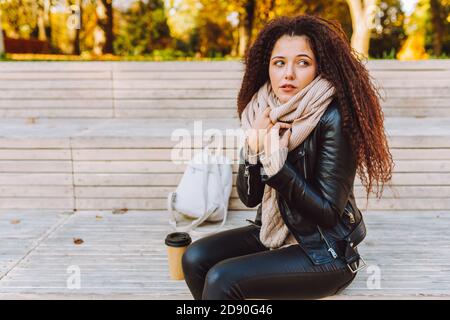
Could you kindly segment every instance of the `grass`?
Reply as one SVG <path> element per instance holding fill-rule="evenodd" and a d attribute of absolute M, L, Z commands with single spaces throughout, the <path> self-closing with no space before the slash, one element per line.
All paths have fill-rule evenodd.
<path fill-rule="evenodd" d="M 396 52 L 394 48 L 393 48 L 388 52 L 384 51 L 381 57 L 372 57 L 372 56 L 368 59 L 373 60 L 396 60 Z"/>
<path fill-rule="evenodd" d="M 430 55 L 430 59 L 450 59 L 450 54 L 445 54 L 445 53 L 439 56 L 436 56 Z"/>

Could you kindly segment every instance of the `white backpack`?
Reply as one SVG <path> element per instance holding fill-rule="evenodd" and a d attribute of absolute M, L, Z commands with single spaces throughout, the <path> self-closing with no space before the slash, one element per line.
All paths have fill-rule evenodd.
<path fill-rule="evenodd" d="M 231 162 L 227 157 L 210 154 L 207 147 L 195 155 L 189 163 L 175 192 L 168 193 L 167 204 L 169 215 L 169 223 L 176 232 L 189 232 L 192 236 L 199 235 L 206 235 L 218 232 L 224 225 L 226 221 L 228 208 L 228 203 L 231 192 L 232 184 L 232 166 Z M 222 220 L 221 225 L 212 231 L 206 231 L 201 232 L 193 230 L 205 221 L 216 222 Z M 190 220 L 195 219 L 190 224 L 183 226 L 178 226 L 176 223 L 186 219 Z"/>

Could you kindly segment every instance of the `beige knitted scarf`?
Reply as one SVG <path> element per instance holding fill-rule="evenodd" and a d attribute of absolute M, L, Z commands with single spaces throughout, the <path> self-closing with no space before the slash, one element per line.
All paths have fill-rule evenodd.
<path fill-rule="evenodd" d="M 279 100 L 274 93 L 269 81 L 262 86 L 254 95 L 242 113 L 241 122 L 241 126 L 244 131 L 251 129 L 252 125 L 258 114 L 264 111 L 268 105 L 271 110 L 269 116 L 273 122 L 280 121 L 292 123 L 292 133 L 289 140 L 288 149 L 290 151 L 300 145 L 316 126 L 333 97 L 335 90 L 331 83 L 319 75 L 303 89 L 293 96 L 286 103 L 281 104 Z M 276 190 L 265 184 L 264 194 L 262 201 L 262 213 L 261 218 L 262 224 L 260 232 L 260 240 L 267 248 L 274 249 L 283 245 L 289 234 L 289 230 L 284 223 L 280 214 L 276 199 Z"/>

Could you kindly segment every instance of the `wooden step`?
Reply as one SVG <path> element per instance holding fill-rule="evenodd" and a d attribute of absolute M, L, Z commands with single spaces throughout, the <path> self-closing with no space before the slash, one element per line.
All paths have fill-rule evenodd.
<path fill-rule="evenodd" d="M 38 119 L 34 125 L 18 119 L 4 120 L 0 121 L 0 185 L 1 209 L 16 208 L 77 209 L 81 210 L 126 208 L 138 210 L 164 210 L 167 194 L 175 189 L 186 167 L 186 161 L 172 162 L 179 141 L 169 139 L 174 130 L 185 128 L 186 132 L 194 134 L 196 120 L 140 120 L 132 119 L 82 120 Z M 395 164 L 392 184 L 386 186 L 381 201 L 371 195 L 368 208 L 375 210 L 437 209 L 442 210 L 450 208 L 450 119 L 420 119 L 399 117 L 386 119 L 386 129 Z M 237 179 L 238 139 L 229 135 L 224 153 L 233 161 L 233 180 Z M 217 128 L 226 134 L 226 129 L 235 128 L 239 124 L 236 120 L 210 119 L 203 124 L 205 129 Z M 358 176 L 355 181 L 355 194 L 358 206 L 366 208 L 365 190 Z M 230 209 L 235 210 L 247 209 L 239 200 L 235 187 L 233 187 L 230 202 Z M 193 136 L 193 149 L 180 149 L 176 151 L 190 151 L 186 160 L 201 149 L 201 135 Z"/>
<path fill-rule="evenodd" d="M 236 99 L 243 75 L 243 65 L 237 61 L 218 61 L 214 62 L 72 62 L 22 62 L 16 63 L 0 62 L 0 118 L 143 118 L 237 118 Z M 367 66 L 375 84 L 380 90 L 384 112 L 386 117 L 448 117 L 450 113 L 450 66 L 447 60 L 436 60 L 412 62 L 382 61 L 368 61 Z"/>

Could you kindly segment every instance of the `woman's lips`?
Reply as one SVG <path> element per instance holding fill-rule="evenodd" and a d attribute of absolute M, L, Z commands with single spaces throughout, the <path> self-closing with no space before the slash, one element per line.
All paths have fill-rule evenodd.
<path fill-rule="evenodd" d="M 287 92 L 291 92 L 295 90 L 296 88 L 291 86 L 288 86 L 284 87 L 280 87 L 282 91 Z"/>

